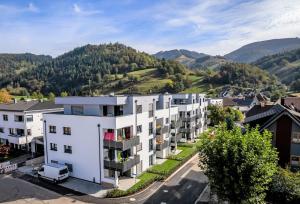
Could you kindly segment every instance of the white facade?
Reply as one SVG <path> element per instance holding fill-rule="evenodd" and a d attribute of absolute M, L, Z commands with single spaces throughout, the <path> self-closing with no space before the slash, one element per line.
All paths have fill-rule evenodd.
<path fill-rule="evenodd" d="M 221 106 L 222 108 L 223 104 L 223 99 L 221 98 L 208 98 L 207 101 L 208 101 L 208 105 L 214 105 Z"/>
<path fill-rule="evenodd" d="M 177 106 L 179 109 L 179 116 L 182 121 L 181 127 L 179 131 L 182 135 L 182 139 L 185 140 L 190 140 L 192 141 L 199 136 L 200 132 L 201 133 L 207 129 L 207 106 L 208 104 L 204 94 L 175 94 L 177 95 L 173 95 L 172 104 L 173 106 Z"/>
<path fill-rule="evenodd" d="M 55 103 L 64 105 L 64 110 L 61 114 L 57 113 L 44 114 L 44 123 L 45 163 L 58 163 L 68 165 L 71 170 L 71 176 L 98 183 L 107 182 L 118 186 L 118 178 L 121 176 L 134 176 L 139 174 L 156 163 L 156 158 L 166 158 L 176 147 L 179 137 L 179 112 L 180 106 L 176 106 L 172 105 L 172 95 L 155 95 L 151 96 L 110 96 L 88 97 L 71 97 L 57 98 Z"/>
<path fill-rule="evenodd" d="M 10 110 L 0 110 L 0 141 L 2 144 L 6 144 L 18 149 L 26 149 L 26 145 L 28 144 L 27 150 L 35 152 L 35 142 L 37 138 L 42 138 L 43 134 L 43 113 L 53 112 L 63 110 L 60 108 L 57 108 L 49 110 L 34 110 L 30 111 Z"/>

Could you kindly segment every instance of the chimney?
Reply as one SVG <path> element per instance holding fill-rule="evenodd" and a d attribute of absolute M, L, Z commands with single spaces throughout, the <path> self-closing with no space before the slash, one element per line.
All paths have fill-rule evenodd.
<path fill-rule="evenodd" d="M 285 99 L 283 98 L 281 98 L 280 104 L 284 106 L 285 106 Z"/>
<path fill-rule="evenodd" d="M 16 104 L 17 103 L 17 99 L 15 98 L 13 98 L 13 103 Z"/>

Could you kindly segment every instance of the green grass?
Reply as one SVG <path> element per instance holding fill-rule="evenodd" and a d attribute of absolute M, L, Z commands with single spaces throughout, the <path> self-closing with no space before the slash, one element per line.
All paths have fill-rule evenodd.
<path fill-rule="evenodd" d="M 168 176 L 173 173 L 180 164 L 181 163 L 180 161 L 168 159 L 168 160 L 161 164 L 155 165 L 148 170 L 148 172 L 157 174 L 161 175 L 165 177 Z"/>
<path fill-rule="evenodd" d="M 182 150 L 179 154 L 170 156 L 169 159 L 171 159 L 181 161 L 186 160 L 188 159 L 196 153 L 197 149 L 193 147 L 186 147 L 182 146 L 177 148 L 180 150 Z"/>

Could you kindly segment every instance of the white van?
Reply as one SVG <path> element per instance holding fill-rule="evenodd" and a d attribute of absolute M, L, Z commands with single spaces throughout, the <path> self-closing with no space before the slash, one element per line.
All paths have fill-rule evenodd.
<path fill-rule="evenodd" d="M 55 182 L 55 183 L 61 181 L 65 180 L 69 177 L 69 173 L 68 169 L 66 165 L 58 164 L 46 164 L 41 167 L 38 172 L 38 177 L 41 178 L 42 178 Z"/>

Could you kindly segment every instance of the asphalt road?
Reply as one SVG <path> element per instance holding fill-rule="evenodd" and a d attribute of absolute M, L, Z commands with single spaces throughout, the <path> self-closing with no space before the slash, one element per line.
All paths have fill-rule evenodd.
<path fill-rule="evenodd" d="M 200 169 L 197 164 L 199 158 L 195 157 L 197 158 L 190 163 L 190 164 L 185 167 L 189 168 L 184 168 L 165 183 L 152 195 L 143 202 L 146 204 L 166 204 L 170 203 L 181 204 L 185 204 L 194 203 L 205 188 L 208 182 L 207 178 Z"/>

